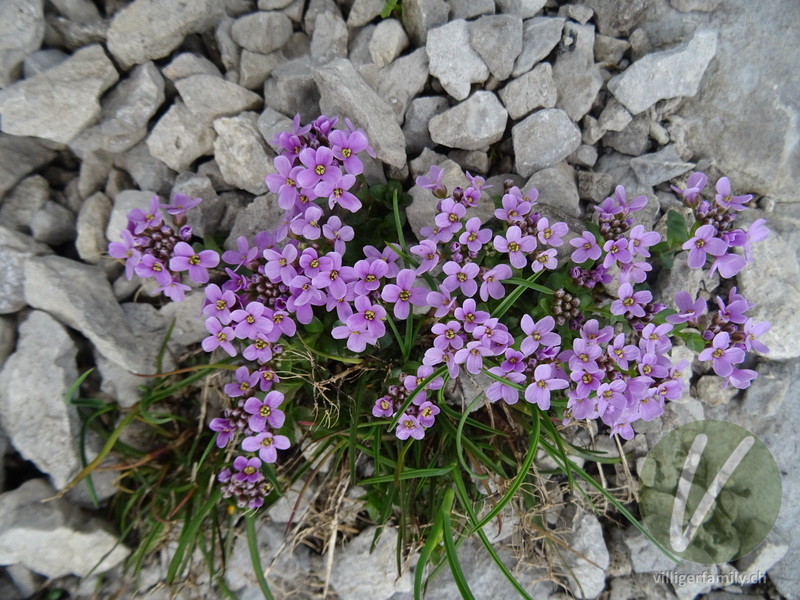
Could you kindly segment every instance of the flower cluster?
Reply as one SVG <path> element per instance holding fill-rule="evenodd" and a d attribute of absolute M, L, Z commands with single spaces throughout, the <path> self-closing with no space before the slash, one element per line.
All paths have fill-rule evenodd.
<path fill-rule="evenodd" d="M 186 211 L 202 202 L 200 198 L 191 198 L 182 194 L 175 194 L 170 205 L 161 204 L 157 195 L 152 198 L 148 210 L 136 209 L 129 212 L 127 228 L 121 232 L 122 241 L 109 244 L 109 255 L 125 261 L 126 277 L 130 280 L 135 274 L 142 278 L 154 277 L 159 286 L 154 293 L 162 293 L 173 301 L 183 301 L 185 293 L 191 288 L 182 282 L 182 272 L 186 271 L 191 281 L 200 284 L 209 282 L 208 269 L 218 266 L 220 256 L 212 250 L 195 251 L 189 243 L 192 237 L 192 229 L 186 222 Z M 162 209 L 171 216 L 171 224 L 166 223 Z"/>

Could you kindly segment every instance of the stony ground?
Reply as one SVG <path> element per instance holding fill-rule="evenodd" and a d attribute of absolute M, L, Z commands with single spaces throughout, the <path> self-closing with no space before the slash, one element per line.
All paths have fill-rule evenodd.
<path fill-rule="evenodd" d="M 767 581 L 754 587 L 669 584 L 652 577 L 671 564 L 613 515 L 602 519 L 570 506 L 556 520 L 572 531 L 565 540 L 595 564 L 567 557 L 574 574 L 563 589 L 551 583 L 541 565 L 516 565 L 535 597 L 563 598 L 582 589 L 587 598 L 731 598 L 800 597 L 800 538 L 792 534 L 800 516 L 798 463 L 800 355 L 800 197 L 796 192 L 800 166 L 798 45 L 800 6 L 793 0 L 575 0 L 402 0 L 402 19 L 379 19 L 383 0 L 4 0 L 0 5 L 0 383 L 0 410 L 8 483 L 0 486 L 0 598 L 26 598 L 56 583 L 75 597 L 132 597 L 118 573 L 127 551 L 98 517 L 84 510 L 88 499 L 79 488 L 58 503 L 37 503 L 65 485 L 79 468 L 77 414 L 61 400 L 84 364 L 97 364 L 105 393 L 125 407 L 137 402 L 139 382 L 129 372 L 148 373 L 167 323 L 178 318 L 171 350 L 178 354 L 205 334 L 195 319 L 200 298 L 156 309 L 103 253 L 132 207 L 146 205 L 153 194 L 187 193 L 205 200 L 193 224 L 198 234 L 229 233 L 229 240 L 273 225 L 278 210 L 263 181 L 276 150 L 269 144 L 297 112 L 307 121 L 320 113 L 345 116 L 366 130 L 384 168 L 375 163 L 366 171 L 374 181 L 390 176 L 408 181 L 436 162 L 452 174 L 461 168 L 539 189 L 539 202 L 575 219 L 588 215 L 587 206 L 606 197 L 617 183 L 651 198 L 648 226 L 677 204 L 668 187 L 694 168 L 730 177 L 738 193 L 756 193 L 758 205 L 745 218 L 766 218 L 774 234 L 755 249 L 755 264 L 738 278 L 739 289 L 757 305 L 754 317 L 774 324 L 765 341 L 773 351 L 753 364 L 761 376 L 745 394 L 719 391 L 719 381 L 697 365 L 690 392 L 625 446 L 640 458 L 665 430 L 704 416 L 746 425 L 770 447 L 784 475 L 783 506 L 777 525 L 763 546 L 734 565 L 708 568 L 708 573 L 768 573 Z M 375 553 L 368 555 L 369 530 L 335 553 L 328 597 L 408 599 L 412 578 L 393 573 L 394 534 L 385 534 Z M 287 595 L 295 587 L 300 597 L 319 597 L 326 570 L 323 558 L 302 547 L 293 554 L 281 548 L 289 510 L 279 506 L 259 531 L 264 557 Z M 462 557 L 476 598 L 512 598 L 513 590 L 469 542 Z M 676 289 L 713 291 L 718 281 L 676 268 L 658 278 L 656 296 L 669 302 Z M 227 581 L 240 598 L 257 598 L 244 544 L 238 540 Z M 165 598 L 163 566 L 155 565 L 139 581 L 140 597 Z M 181 598 L 216 597 L 199 572 L 178 592 Z M 521 533 L 510 526 L 495 537 L 512 565 Z M 455 585 L 444 576 L 430 584 L 429 598 L 456 598 Z M 420 194 L 408 214 L 416 228 L 434 213 Z M 98 488 L 105 499 L 114 492 L 109 477 Z M 110 570 L 98 593 L 96 573 Z M 80 581 L 106 553 L 98 571 Z"/>

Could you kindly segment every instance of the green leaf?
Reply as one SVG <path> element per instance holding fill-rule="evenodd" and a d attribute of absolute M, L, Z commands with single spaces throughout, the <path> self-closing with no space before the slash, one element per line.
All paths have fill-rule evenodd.
<path fill-rule="evenodd" d="M 434 468 L 407 469 L 400 472 L 397 476 L 393 475 L 389 475 L 374 477 L 360 481 L 357 485 L 366 485 L 395 482 L 395 479 L 404 480 L 420 478 L 438 477 L 446 475 L 452 471 L 453 467 L 449 466 L 450 467 Z"/>
<path fill-rule="evenodd" d="M 248 546 L 254 573 L 265 600 L 273 600 L 273 596 L 264 575 L 264 571 L 260 559 L 257 536 L 255 526 L 255 518 L 254 513 L 250 512 L 245 517 Z"/>
<path fill-rule="evenodd" d="M 443 537 L 447 559 L 455 582 L 463 599 L 474 600 L 474 599 L 459 562 L 457 553 L 457 549 L 454 543 L 451 521 L 451 511 L 454 498 L 454 493 L 452 488 L 448 488 L 445 492 L 444 498 L 440 508 L 440 513 L 442 518 L 443 530 Z"/>
<path fill-rule="evenodd" d="M 674 248 L 681 245 L 689 239 L 688 228 L 685 218 L 681 214 L 674 210 L 670 210 L 667 214 L 666 229 L 667 227 L 667 242 L 670 247 Z"/>

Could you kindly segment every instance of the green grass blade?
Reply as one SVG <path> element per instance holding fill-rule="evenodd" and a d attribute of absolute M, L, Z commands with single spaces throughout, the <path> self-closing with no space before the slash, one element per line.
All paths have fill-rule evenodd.
<path fill-rule="evenodd" d="M 444 498 L 440 508 L 440 512 L 442 519 L 443 531 L 442 531 L 447 559 L 454 579 L 462 598 L 469 600 L 474 600 L 474 598 L 465 577 L 458 559 L 457 549 L 454 543 L 451 521 L 451 512 L 454 499 L 454 493 L 452 488 L 448 488 L 445 492 Z"/>
<path fill-rule="evenodd" d="M 217 486 L 206 501 L 194 516 L 185 525 L 181 533 L 178 545 L 169 566 L 166 577 L 167 584 L 173 583 L 179 574 L 180 568 L 187 550 L 191 552 L 194 542 L 199 531 L 208 514 L 216 507 L 221 497 L 221 489 Z"/>
<path fill-rule="evenodd" d="M 87 377 L 92 373 L 94 369 L 90 368 L 80 375 L 76 380 L 70 387 L 65 394 L 64 398 L 64 402 L 69 405 L 72 404 L 74 394 L 77 392 L 80 386 Z"/>
<path fill-rule="evenodd" d="M 538 272 L 540 273 L 534 273 L 532 276 L 525 280 L 517 280 L 520 281 L 524 281 L 526 285 L 517 284 L 517 287 L 509 293 L 496 309 L 492 313 L 492 317 L 500 318 L 506 313 L 511 306 L 513 306 L 526 289 L 528 289 L 528 285 L 533 283 L 543 271 Z"/>
<path fill-rule="evenodd" d="M 487 479 L 488 475 L 475 473 L 466 461 L 463 455 L 463 446 L 462 442 L 463 436 L 463 429 L 468 416 L 473 408 L 483 397 L 483 392 L 481 392 L 470 404 L 465 410 L 459 421 L 455 436 L 457 457 L 462 467 L 466 471 L 474 477 L 478 479 Z"/>
<path fill-rule="evenodd" d="M 368 478 L 358 482 L 358 485 L 366 485 L 388 483 L 396 481 L 421 478 L 438 477 L 446 475 L 452 471 L 453 466 L 439 468 L 431 468 L 409 469 L 401 471 L 398 476 L 392 475 L 388 475 Z"/>
<path fill-rule="evenodd" d="M 510 278 L 502 281 L 507 282 L 520 286 L 521 286 L 550 295 L 554 294 L 554 290 L 538 284 L 533 283 L 527 280 L 516 278 Z"/>
<path fill-rule="evenodd" d="M 423 580 L 425 567 L 442 538 L 443 518 L 441 510 L 437 510 L 433 526 L 429 532 L 426 542 L 420 553 L 419 559 L 415 568 L 414 581 L 414 600 L 421 600 L 422 596 Z"/>
<path fill-rule="evenodd" d="M 399 420 L 405 411 L 411 404 L 414 398 L 435 378 L 443 375 L 447 372 L 448 368 L 445 364 L 436 370 L 422 381 L 407 397 L 400 408 L 392 419 L 389 426 L 390 431 L 395 428 Z M 387 321 L 392 322 L 388 318 Z M 446 384 L 446 379 L 443 384 Z"/>
<path fill-rule="evenodd" d="M 251 512 L 245 515 L 245 521 L 248 546 L 254 573 L 258 582 L 260 588 L 265 600 L 274 600 L 265 577 L 258 550 L 258 543 L 255 525 L 255 514 Z"/>

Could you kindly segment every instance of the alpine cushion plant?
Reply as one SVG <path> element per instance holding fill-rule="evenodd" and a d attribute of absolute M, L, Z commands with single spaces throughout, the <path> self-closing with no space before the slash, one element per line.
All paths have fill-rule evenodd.
<path fill-rule="evenodd" d="M 524 193 L 509 180 L 498 190 L 466 172 L 464 186 L 447 190 L 438 165 L 415 181 L 437 206 L 434 220 L 417 233 L 405 226 L 398 186 L 369 186 L 364 176 L 363 153 L 372 155 L 366 135 L 350 123 L 322 116 L 307 126 L 295 119 L 292 130 L 275 137 L 281 150 L 267 184 L 277 204 L 287 212 L 276 230 L 237 240 L 236 249 L 219 254 L 194 247 L 183 209 L 196 201 L 177 196 L 166 210 L 174 224 L 166 226 L 157 198 L 147 211 L 132 211 L 121 241 L 110 245 L 109 254 L 126 262 L 126 274 L 156 277 L 165 296 L 180 301 L 186 289 L 181 273 L 205 290 L 206 353 L 220 349 L 239 367 L 222 391 L 228 397 L 220 415 L 209 422 L 219 448 L 228 448 L 232 464 L 218 473 L 224 496 L 243 509 L 267 505 L 280 479 L 294 478 L 284 458 L 301 456 L 302 437 L 330 442 L 331 452 L 347 452 L 352 478 L 360 460 L 370 460 L 376 476 L 365 483 L 386 484 L 389 476 L 403 494 L 415 493 L 403 484 L 403 471 L 456 486 L 465 504 L 462 471 L 477 478 L 509 479 L 508 464 L 519 448 L 510 441 L 513 432 L 529 434 L 531 442 L 560 446 L 563 430 L 590 419 L 609 435 L 632 439 L 639 421 L 650 421 L 663 414 L 665 403 L 684 394 L 680 373 L 689 366 L 686 360 L 673 364 L 670 355 L 676 344 L 688 345 L 724 380 L 723 384 L 745 389 L 758 375 L 747 364 L 747 351 L 769 351 L 757 338 L 770 328 L 745 315 L 752 306 L 732 286 L 712 303 L 680 291 L 673 310 L 654 301 L 647 280 L 681 249 L 688 251 L 688 265 L 733 277 L 751 260 L 750 245 L 767 237 L 763 219 L 743 230 L 734 223 L 752 197 L 732 196 L 727 178 L 718 181 L 715 196 L 704 199 L 706 175 L 692 174 L 685 189 L 676 189 L 695 219 L 690 227 L 677 212 L 667 216 L 667 239 L 641 225 L 633 226 L 633 215 L 648 203 L 644 195 L 629 200 L 622 186 L 595 208 L 596 220 L 578 231 L 539 211 L 537 190 Z M 333 383 L 344 406 L 330 405 L 330 418 L 322 418 L 315 399 Z M 442 490 L 432 489 L 416 508 L 410 498 L 395 497 L 395 503 L 412 511 L 434 505 Z M 494 217 L 485 223 L 471 212 L 483 203 L 494 203 Z M 463 395 L 476 380 L 479 392 L 475 398 Z"/>

